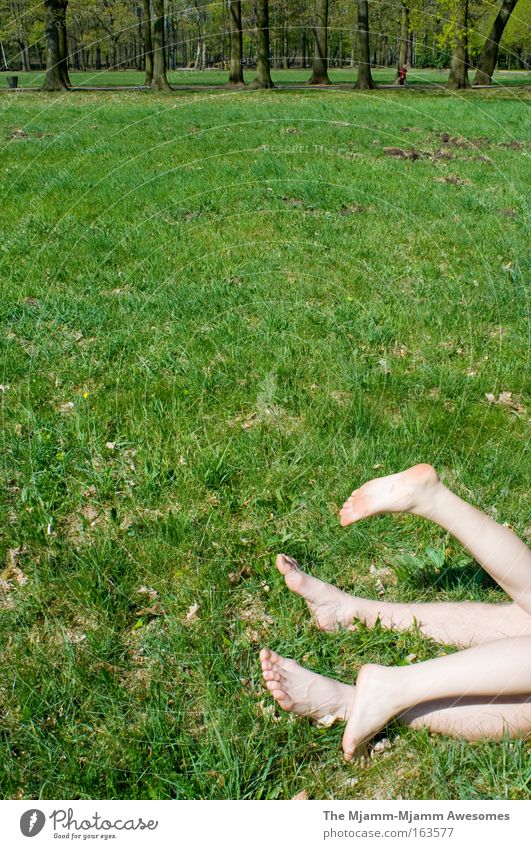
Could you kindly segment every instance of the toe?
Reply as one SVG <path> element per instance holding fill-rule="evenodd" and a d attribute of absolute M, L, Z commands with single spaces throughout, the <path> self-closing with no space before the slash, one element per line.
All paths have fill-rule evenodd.
<path fill-rule="evenodd" d="M 269 670 L 265 670 L 267 671 L 264 671 L 263 676 L 266 681 L 280 681 L 280 677 L 278 673 Z"/>
<path fill-rule="evenodd" d="M 279 553 L 276 559 L 276 565 L 277 569 L 282 573 L 280 574 L 286 575 L 290 570 L 292 568 L 286 555 Z"/>
<path fill-rule="evenodd" d="M 271 692 L 276 701 L 285 709 L 290 709 L 284 706 L 288 705 L 286 704 L 291 704 L 289 698 L 285 692 L 279 688 L 278 684 L 276 684 L 274 689 L 271 689 Z"/>
<path fill-rule="evenodd" d="M 260 652 L 259 656 L 261 661 L 268 661 L 270 658 L 271 653 L 269 649 L 267 648 L 263 648 Z"/>
<path fill-rule="evenodd" d="M 300 572 L 301 568 L 297 562 L 293 557 L 290 557 L 286 554 L 277 554 L 277 570 L 286 578 L 289 576 L 293 578 L 293 573 Z"/>

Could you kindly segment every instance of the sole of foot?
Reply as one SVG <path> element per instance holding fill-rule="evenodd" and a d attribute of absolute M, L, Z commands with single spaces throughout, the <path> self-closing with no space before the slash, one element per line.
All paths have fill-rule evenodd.
<path fill-rule="evenodd" d="M 429 508 L 430 501 L 440 482 L 438 475 L 434 468 L 427 464 L 419 464 L 402 472 L 368 481 L 358 489 L 354 490 L 341 509 L 339 514 L 341 526 L 346 527 L 369 516 L 391 512 L 415 512 L 420 509 Z"/>

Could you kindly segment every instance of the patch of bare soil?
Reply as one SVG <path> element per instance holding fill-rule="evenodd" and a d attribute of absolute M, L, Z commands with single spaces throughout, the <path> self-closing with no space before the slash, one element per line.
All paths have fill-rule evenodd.
<path fill-rule="evenodd" d="M 425 151 L 419 151 L 415 149 L 406 150 L 396 147 L 384 147 L 384 154 L 389 157 L 413 160 L 414 161 L 423 158 L 429 158 L 431 154 Z"/>
<path fill-rule="evenodd" d="M 503 142 L 499 144 L 499 146 L 506 149 L 519 150 L 525 150 L 526 146 L 525 142 L 516 140 L 512 140 L 509 142 Z"/>
<path fill-rule="evenodd" d="M 453 174 L 451 175 L 447 175 L 436 178 L 436 182 L 444 183 L 454 185 L 470 185 L 471 183 L 470 179 L 460 177 L 457 175 Z"/>
<path fill-rule="evenodd" d="M 340 214 L 344 216 L 355 214 L 361 214 L 367 212 L 368 208 L 362 205 L 358 204 L 343 204 L 340 210 Z"/>

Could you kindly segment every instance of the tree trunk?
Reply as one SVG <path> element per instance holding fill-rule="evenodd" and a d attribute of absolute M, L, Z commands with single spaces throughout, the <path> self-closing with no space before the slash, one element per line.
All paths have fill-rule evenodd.
<path fill-rule="evenodd" d="M 398 67 L 399 69 L 407 65 L 408 57 L 409 35 L 409 9 L 404 3 L 402 6 L 401 30 L 400 41 L 400 47 L 398 61 Z"/>
<path fill-rule="evenodd" d="M 140 6 L 136 6 L 137 22 L 137 32 L 138 44 L 136 38 L 134 42 L 135 69 L 139 72 L 144 71 L 144 58 L 143 39 L 142 16 L 142 11 Z"/>
<path fill-rule="evenodd" d="M 498 58 L 499 44 L 506 25 L 512 12 L 517 4 L 517 0 L 504 0 L 486 40 L 480 55 L 474 85 L 490 85 L 492 81 L 492 76 L 496 66 Z"/>
<path fill-rule="evenodd" d="M 61 52 L 62 43 L 61 28 L 65 26 L 65 19 L 67 0 L 44 0 L 45 10 L 46 63 L 46 77 L 43 87 L 43 91 L 63 91 L 68 88 L 63 74 L 62 63 L 63 56 Z"/>
<path fill-rule="evenodd" d="M 450 74 L 446 86 L 447 89 L 462 89 L 470 87 L 468 75 L 467 49 L 468 43 L 467 31 L 468 25 L 468 0 L 460 0 L 457 11 L 455 42 L 452 55 Z"/>
<path fill-rule="evenodd" d="M 229 84 L 234 85 L 240 85 L 244 84 L 243 69 L 243 45 L 242 32 L 241 9 L 241 0 L 229 0 L 230 43 L 230 56 L 229 79 Z"/>
<path fill-rule="evenodd" d="M 67 2 L 61 2 L 61 13 L 58 28 L 60 56 L 60 73 L 65 86 L 67 88 L 71 86 L 68 71 L 68 48 L 66 22 L 66 12 Z"/>
<path fill-rule="evenodd" d="M 368 5 L 367 0 L 358 0 L 358 28 L 357 32 L 358 48 L 358 71 L 357 80 L 355 88 L 360 89 L 371 89 L 375 87 L 371 72 L 370 55 L 369 29 Z"/>
<path fill-rule="evenodd" d="M 166 72 L 165 30 L 164 0 L 152 0 L 153 16 L 153 39 L 152 43 L 153 51 L 153 77 L 151 86 L 160 90 L 170 91 L 171 89 L 167 79 Z"/>
<path fill-rule="evenodd" d="M 22 70 L 27 72 L 31 72 L 31 62 L 30 58 L 29 47 L 27 43 L 21 43 L 21 58 Z"/>
<path fill-rule="evenodd" d="M 315 43 L 313 65 L 313 72 L 308 84 L 311 85 L 327 85 L 331 84 L 328 74 L 328 0 L 316 0 L 315 5 L 315 18 L 314 37 Z"/>
<path fill-rule="evenodd" d="M 259 88 L 273 88 L 274 85 L 271 78 L 270 71 L 269 17 L 269 4 L 268 0 L 256 0 L 257 36 L 257 58 L 256 77 L 252 87 Z"/>

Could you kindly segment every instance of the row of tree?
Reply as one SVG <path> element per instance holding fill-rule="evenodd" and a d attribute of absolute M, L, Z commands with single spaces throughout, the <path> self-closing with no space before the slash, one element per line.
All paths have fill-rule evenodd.
<path fill-rule="evenodd" d="M 256 67 L 255 87 L 272 87 L 271 67 L 313 66 L 309 84 L 327 84 L 329 66 L 358 65 L 358 88 L 372 88 L 371 67 L 402 65 L 446 67 L 450 63 L 449 87 L 467 87 L 469 68 L 477 64 L 476 84 L 489 84 L 498 59 L 500 43 L 505 33 L 505 59 L 512 55 L 522 68 L 531 50 L 531 35 L 525 25 L 525 15 L 531 11 L 531 0 L 339 0 L 194 0 L 43 0 L 0 0 L 0 61 L 25 69 L 47 66 L 46 89 L 56 90 L 69 87 L 68 67 L 78 70 L 130 67 L 146 70 L 146 84 L 162 89 L 168 88 L 167 68 L 217 66 L 229 69 L 229 84 L 243 85 L 245 67 Z M 518 2 L 519 14 L 512 14 Z"/>

